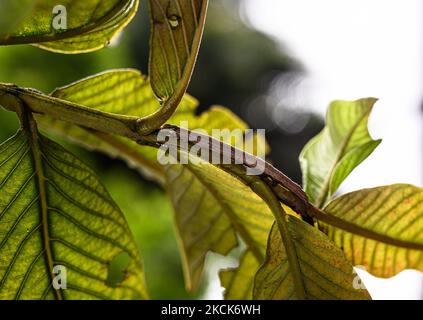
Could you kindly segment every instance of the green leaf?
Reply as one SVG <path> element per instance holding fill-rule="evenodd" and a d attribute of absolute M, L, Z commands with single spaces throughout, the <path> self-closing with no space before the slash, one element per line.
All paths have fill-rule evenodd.
<path fill-rule="evenodd" d="M 31 114 L 22 114 L 22 128 L 13 138 L 0 145 L 0 298 L 5 299 L 143 299 L 147 297 L 143 276 L 143 269 L 138 249 L 123 215 L 93 171 L 74 156 L 55 143 L 40 135 Z M 130 260 L 123 280 L 117 287 L 108 283 L 109 266 L 119 254 L 129 254 Z M 51 285 L 55 275 L 53 268 L 58 265 L 66 267 L 67 289 L 57 290 Z"/>
<path fill-rule="evenodd" d="M 0 31 L 0 45 L 25 44 L 34 44 L 39 47 L 51 51 L 71 54 L 93 51 L 105 47 L 117 33 L 123 29 L 132 19 L 138 9 L 138 0 L 66 0 L 59 2 L 51 0 L 36 0 L 31 3 L 20 0 L 19 6 L 11 11 L 2 11 L 0 15 L 1 21 L 5 15 L 14 18 L 9 20 L 9 25 Z M 52 11 L 58 5 L 63 5 L 66 9 L 67 26 L 64 30 L 56 30 L 53 26 L 53 21 L 58 15 Z M 11 6 L 7 0 L 6 5 Z"/>
<path fill-rule="evenodd" d="M 91 76 L 55 90 L 49 95 L 53 97 L 105 112 L 130 116 L 144 117 L 153 113 L 159 109 L 160 105 L 155 96 L 151 88 L 150 81 L 137 70 L 133 69 L 115 69 Z M 183 100 L 178 111 L 181 114 L 194 113 L 198 104 L 197 100 L 190 96 L 186 95 Z"/>
<path fill-rule="evenodd" d="M 316 300 L 327 299 L 331 300 L 344 299 L 370 299 L 366 290 L 354 288 L 355 276 L 352 266 L 344 256 L 341 250 L 334 245 L 324 234 L 299 219 L 289 216 L 287 218 L 289 233 L 295 248 L 295 252 L 298 262 L 305 299 Z M 275 225 L 272 229 L 269 239 L 266 260 L 258 272 L 255 279 L 254 299 L 270 299 L 279 300 L 298 299 L 297 284 L 292 270 L 293 266 L 287 254 L 278 229 Z"/>
<path fill-rule="evenodd" d="M 222 270 L 219 274 L 222 285 L 225 289 L 224 296 L 226 300 L 249 300 L 253 299 L 253 292 L 255 276 L 263 261 L 258 261 L 251 252 L 247 249 L 241 257 L 237 268 L 233 268 Z M 289 214 L 295 217 L 299 218 L 298 214 L 297 214 L 288 207 L 284 206 L 283 207 L 288 215 Z"/>
<path fill-rule="evenodd" d="M 185 92 L 187 86 L 192 73 L 202 36 L 208 2 L 207 0 L 178 0 L 174 1 L 162 0 L 149 0 L 152 26 L 151 39 L 150 64 L 150 68 L 149 72 L 153 90 L 157 96 L 162 101 L 166 101 L 172 97 L 175 93 L 181 97 Z"/>
<path fill-rule="evenodd" d="M 380 140 L 372 140 L 367 129 L 367 125 L 369 116 L 376 99 L 369 98 L 355 101 L 335 101 L 329 107 L 326 120 L 326 126 L 321 133 L 312 139 L 304 148 L 300 156 L 300 162 L 303 174 L 303 182 L 304 188 L 311 202 L 320 207 L 324 205 L 329 197 L 334 194 L 343 181 L 354 169 L 358 165 L 367 158 L 380 143 Z"/>
<path fill-rule="evenodd" d="M 379 277 L 390 277 L 405 269 L 416 269 L 423 272 L 423 189 L 414 186 L 401 184 L 361 190 L 343 195 L 333 201 L 324 209 L 325 213 L 336 219 L 333 227 L 326 223 L 320 225 L 328 235 L 343 251 L 348 259 L 355 265 L 360 265 L 365 267 L 367 271 Z M 361 232 L 356 232 L 359 227 Z"/>
<path fill-rule="evenodd" d="M 137 70 L 131 69 L 116 69 L 95 75 L 58 89 L 52 92 L 50 96 L 102 111 L 117 114 L 142 117 L 153 113 L 161 107 L 150 86 L 150 81 Z M 157 163 L 157 150 L 146 146 L 141 146 L 134 142 L 120 137 L 97 133 L 89 134 L 86 130 L 72 124 L 56 120 L 49 117 L 42 117 L 42 125 L 45 130 L 71 140 L 89 149 L 99 151 L 113 157 L 121 158 L 148 178 L 164 184 L 164 171 L 162 166 Z M 195 112 L 199 102 L 192 97 L 186 94 L 181 102 L 177 112 L 170 121 L 178 125 L 182 120 L 193 122 L 195 118 Z"/>
<path fill-rule="evenodd" d="M 152 87 L 162 106 L 156 113 L 145 118 L 141 126 L 143 133 L 147 134 L 152 132 L 166 122 L 176 110 L 188 87 L 200 47 L 206 16 L 208 0 L 177 0 L 173 1 L 163 0 L 149 0 L 150 5 L 151 27 L 149 71 Z"/>

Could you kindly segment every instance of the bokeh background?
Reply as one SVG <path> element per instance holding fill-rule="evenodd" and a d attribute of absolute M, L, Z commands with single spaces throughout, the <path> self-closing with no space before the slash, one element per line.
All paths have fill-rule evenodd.
<path fill-rule="evenodd" d="M 380 99 L 371 118 L 370 127 L 373 137 L 383 139 L 383 143 L 371 157 L 355 171 L 341 187 L 342 192 L 398 182 L 411 183 L 422 187 L 423 172 L 422 168 L 423 70 L 423 2 L 419 0 L 211 0 L 203 43 L 191 84 L 188 91 L 201 101 L 200 112 L 215 104 L 229 107 L 254 128 L 266 129 L 266 136 L 271 149 L 269 160 L 294 180 L 301 182 L 298 156 L 305 143 L 322 129 L 325 110 L 330 101 L 336 99 L 354 99 L 373 96 Z M 173 226 L 173 217 L 169 200 L 159 186 L 144 179 L 121 162 L 68 145 L 99 172 L 110 193 L 125 213 L 144 257 L 147 281 L 152 298 L 169 299 L 221 298 L 221 290 L 217 277 L 217 268 L 235 265 L 231 259 L 210 255 L 208 261 L 209 270 L 200 291 L 191 295 L 184 290 L 182 271 Z M 148 64 L 148 14 L 147 1 L 141 1 L 141 7 L 134 21 L 108 48 L 94 53 L 72 56 L 50 53 L 28 46 L 0 47 L 0 82 L 8 82 L 49 92 L 55 88 L 107 69 L 130 67 L 137 68 L 147 74 Z M 391 280 L 380 280 L 359 271 L 374 298 L 404 298 L 423 299 L 423 275 L 414 271 L 406 271 Z M 4 141 L 17 130 L 17 122 L 13 114 L 0 110 L 0 140 Z"/>

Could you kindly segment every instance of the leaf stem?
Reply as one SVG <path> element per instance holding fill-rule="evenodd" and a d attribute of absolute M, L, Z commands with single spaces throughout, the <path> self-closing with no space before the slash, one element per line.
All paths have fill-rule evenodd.
<path fill-rule="evenodd" d="M 34 113 L 45 114 L 57 119 L 81 126 L 92 130 L 113 135 L 119 135 L 130 139 L 141 145 L 151 146 L 157 148 L 164 143 L 157 141 L 157 131 L 145 136 L 137 132 L 137 122 L 139 118 L 108 113 L 96 110 L 50 97 L 38 92 L 20 88 L 14 85 L 6 84 L 0 84 L 0 104 L 8 110 L 16 112 L 22 120 L 22 103 L 26 104 L 25 108 Z M 252 163 L 264 162 L 265 171 L 260 178 L 271 188 L 279 200 L 301 215 L 304 220 L 312 225 L 315 219 L 339 228 L 346 231 L 384 243 L 406 248 L 423 251 L 423 245 L 397 239 L 372 231 L 324 212 L 310 203 L 304 191 L 294 182 L 270 164 L 259 158 L 237 149 L 211 137 L 192 132 L 175 126 L 165 125 L 162 129 L 173 130 L 177 133 L 179 139 L 193 135 L 196 141 L 198 137 L 203 136 L 200 142 L 212 152 L 220 152 L 229 149 L 233 158 L 241 154 L 243 166 L 220 166 L 223 170 L 242 178 L 243 174 L 233 169 L 247 167 Z M 179 142 L 177 148 L 187 144 Z M 37 99 L 43 100 L 41 104 Z M 214 148 L 219 145 L 219 149 Z"/>
<path fill-rule="evenodd" d="M 14 85 L 0 84 L 0 103 L 10 111 L 18 112 L 20 102 L 24 104 L 33 113 L 45 115 L 80 126 L 80 127 L 108 134 L 122 136 L 134 141 L 141 145 L 146 145 L 158 148 L 164 143 L 157 140 L 158 131 L 145 136 L 139 129 L 141 118 L 110 113 L 101 111 L 51 97 L 32 89 L 20 88 Z M 312 218 L 307 214 L 308 199 L 302 188 L 281 172 L 265 161 L 244 151 L 238 149 L 212 137 L 175 126 L 166 125 L 161 129 L 176 132 L 179 141 L 177 147 L 192 145 L 193 141 L 202 145 L 199 146 L 206 148 L 212 153 L 222 154 L 223 150 L 230 150 L 230 155 L 234 163 L 242 163 L 244 167 L 251 167 L 254 163 L 265 168 L 262 176 L 270 187 L 275 190 L 279 199 L 302 215 L 304 220 L 313 225 Z M 188 137 L 188 141 L 180 141 Z"/>
<path fill-rule="evenodd" d="M 111 133 L 129 138 L 133 140 L 140 139 L 140 135 L 137 131 L 137 123 L 138 117 L 115 114 L 101 111 L 52 97 L 46 95 L 32 89 L 22 88 L 12 85 L 0 84 L 0 104 L 10 111 L 18 112 L 20 102 L 21 100 L 32 113 L 48 115 L 56 119 L 75 124 L 85 128 L 89 128 L 106 133 Z"/>
<path fill-rule="evenodd" d="M 300 266 L 294 242 L 293 243 L 287 221 L 287 215 L 278 199 L 270 187 L 257 176 L 243 176 L 243 177 L 249 185 L 252 190 L 263 199 L 271 210 L 276 221 L 283 243 L 289 263 L 290 270 L 294 279 L 295 287 L 295 291 L 298 299 L 302 300 L 306 300 L 306 293 Z"/>

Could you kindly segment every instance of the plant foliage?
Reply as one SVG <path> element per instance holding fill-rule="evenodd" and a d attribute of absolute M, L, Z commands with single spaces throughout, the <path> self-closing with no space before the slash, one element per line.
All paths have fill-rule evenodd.
<path fill-rule="evenodd" d="M 187 290 L 197 290 L 201 283 L 207 254 L 211 252 L 227 255 L 236 248 L 243 247 L 237 268 L 220 271 L 220 277 L 226 299 L 370 299 L 367 290 L 353 286 L 357 277 L 353 270 L 353 265 L 363 265 L 376 276 L 389 277 L 409 267 L 423 272 L 423 192 L 421 188 L 402 184 L 361 190 L 332 198 L 340 185 L 354 169 L 371 154 L 381 141 L 372 139 L 366 124 L 376 100 L 371 98 L 354 101 L 335 101 L 328 108 L 326 128 L 306 145 L 299 158 L 303 172 L 303 189 L 270 164 L 242 149 L 235 137 L 223 138 L 216 135 L 213 129 L 246 130 L 248 126 L 225 107 L 215 106 L 197 116 L 198 102 L 186 93 L 199 49 L 207 12 L 208 0 L 150 0 L 151 35 L 149 78 L 132 69 L 110 70 L 57 89 L 49 94 L 11 84 L 0 84 L 0 106 L 17 114 L 22 126 L 16 135 L 0 145 L 0 299 L 148 299 L 140 255 L 124 216 L 92 170 L 75 156 L 39 132 L 38 127 L 51 134 L 113 157 L 119 157 L 164 188 L 172 201 Z M 30 44 L 46 50 L 64 53 L 84 53 L 102 48 L 131 21 L 138 8 L 137 0 L 62 0 L 68 11 L 67 29 L 58 31 L 52 27 L 54 0 L 16 1 L 5 0 L 1 4 L 15 14 L 12 19 L 0 11 L 0 45 Z M 177 157 L 189 160 L 175 164 L 162 164 L 157 149 L 165 143 L 159 137 L 160 130 L 172 131 L 178 140 Z M 123 279 L 117 286 L 108 282 L 110 263 L 123 252 L 131 258 Z M 241 161 L 234 164 L 215 164 L 202 154 L 188 155 L 193 142 L 186 138 L 192 134 L 211 155 L 226 156 Z M 58 264 L 67 269 L 67 289 L 57 288 L 54 284 Z M 251 162 L 262 164 L 265 172 L 255 176 L 246 175 Z M 253 135 L 253 144 L 257 147 L 262 138 Z M 178 128 L 182 120 L 187 124 Z"/>

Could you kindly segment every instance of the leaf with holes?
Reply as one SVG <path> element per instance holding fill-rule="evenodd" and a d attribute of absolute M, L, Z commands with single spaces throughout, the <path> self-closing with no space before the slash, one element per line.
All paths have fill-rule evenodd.
<path fill-rule="evenodd" d="M 363 265 L 367 271 L 379 277 L 390 277 L 405 269 L 415 269 L 423 271 L 423 222 L 422 218 L 423 206 L 423 189 L 414 186 L 402 184 L 361 190 L 343 195 L 328 204 L 324 210 L 326 214 L 332 217 L 333 225 L 320 223 L 321 227 L 336 244 L 341 247 L 348 259 L 355 265 Z M 357 232 L 358 227 L 361 232 Z"/>
<path fill-rule="evenodd" d="M 29 2 L 25 0 L 13 1 L 20 2 L 18 7 L 14 6 L 15 10 L 0 12 L 0 20 L 11 22 L 0 31 L 0 45 L 25 44 L 33 44 L 46 50 L 64 53 L 78 53 L 94 51 L 107 45 L 115 35 L 131 21 L 138 8 L 138 0 L 67 0 L 59 2 L 55 0 L 37 0 Z M 7 0 L 6 5 L 12 6 Z M 9 17 L 3 20 L 3 16 Z"/>
<path fill-rule="evenodd" d="M 303 182 L 304 188 L 311 202 L 320 207 L 324 205 L 329 197 L 335 192 L 346 177 L 350 174 L 352 170 L 368 157 L 380 143 L 380 140 L 372 140 L 367 129 L 367 124 L 370 113 L 377 99 L 370 98 L 354 101 L 335 101 L 329 107 L 326 119 L 326 126 L 321 133 L 311 140 L 304 148 L 300 156 L 300 160 L 303 176 Z"/>
<path fill-rule="evenodd" d="M 143 269 L 137 246 L 132 238 L 129 228 L 123 215 L 93 171 L 74 156 L 55 143 L 40 135 L 31 114 L 21 115 L 22 121 L 22 128 L 13 138 L 0 145 L 0 298 L 5 299 L 143 299 L 147 297 L 143 276 Z M 129 255 L 130 261 L 126 270 L 124 280 L 117 286 L 113 286 L 108 283 L 109 265 L 113 262 L 114 258 L 123 253 Z M 52 286 L 56 266 L 66 267 L 66 291 Z"/>

